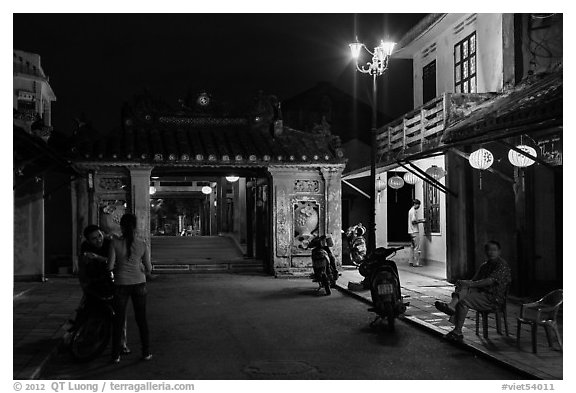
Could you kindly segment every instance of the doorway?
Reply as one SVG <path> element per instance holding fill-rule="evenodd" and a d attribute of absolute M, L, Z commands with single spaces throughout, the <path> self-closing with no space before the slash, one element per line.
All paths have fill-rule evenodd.
<path fill-rule="evenodd" d="M 410 242 L 410 237 L 407 232 L 408 212 L 413 205 L 414 185 L 405 183 L 401 188 L 395 189 L 389 186 L 386 188 L 387 196 L 387 223 L 388 243 L 405 243 Z M 390 171 L 386 174 L 388 179 L 394 176 L 398 176 L 402 178 L 406 172 L 400 172 Z"/>

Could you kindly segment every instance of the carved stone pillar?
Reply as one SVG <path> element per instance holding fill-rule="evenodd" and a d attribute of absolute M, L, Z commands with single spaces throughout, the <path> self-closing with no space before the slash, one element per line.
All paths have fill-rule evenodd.
<path fill-rule="evenodd" d="M 338 266 L 342 266 L 342 237 L 341 233 L 342 227 L 341 218 L 342 214 L 341 203 L 341 175 L 344 168 L 342 165 L 337 167 L 327 167 L 321 168 L 321 172 L 324 179 L 325 185 L 324 189 L 325 195 L 325 214 L 326 220 L 325 225 L 325 234 L 331 236 L 334 242 L 333 253 Z"/>
<path fill-rule="evenodd" d="M 147 242 L 149 252 L 151 251 L 150 246 L 150 196 L 149 192 L 150 188 L 150 177 L 153 167 L 137 166 L 139 167 L 129 167 L 131 182 L 131 205 L 133 213 L 137 216 L 137 224 L 138 236 Z"/>
<path fill-rule="evenodd" d="M 89 213 L 89 196 L 88 187 L 87 170 L 82 168 L 76 168 L 81 175 L 76 179 L 74 184 L 76 199 L 76 226 L 77 230 L 74 234 L 77 250 L 80 250 L 80 246 L 83 240 L 83 232 L 88 224 L 95 224 L 97 221 L 91 221 Z M 75 262 L 77 265 L 77 254 Z"/>
<path fill-rule="evenodd" d="M 270 167 L 269 170 L 272 176 L 272 192 L 271 192 L 273 211 L 272 212 L 273 232 L 272 245 L 272 271 L 276 274 L 280 271 L 289 271 L 291 263 L 291 250 L 290 246 L 292 225 L 291 220 L 290 195 L 292 191 L 292 187 L 294 175 L 292 170 L 285 168 L 280 168 Z"/>

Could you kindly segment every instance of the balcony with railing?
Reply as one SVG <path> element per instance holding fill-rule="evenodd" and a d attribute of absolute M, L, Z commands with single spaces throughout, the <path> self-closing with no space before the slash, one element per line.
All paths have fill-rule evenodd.
<path fill-rule="evenodd" d="M 409 155 L 426 152 L 437 147 L 445 129 L 450 125 L 461 119 L 470 113 L 472 109 L 482 102 L 494 97 L 494 93 L 473 94 L 451 93 L 445 93 L 398 118 L 378 129 L 377 134 L 377 151 L 380 163 L 389 163 Z"/>

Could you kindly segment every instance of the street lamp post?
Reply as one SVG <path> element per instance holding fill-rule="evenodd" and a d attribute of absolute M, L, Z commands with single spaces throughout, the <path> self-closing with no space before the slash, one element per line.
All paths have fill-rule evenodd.
<path fill-rule="evenodd" d="M 352 57 L 355 59 L 357 71 L 371 75 L 373 79 L 372 88 L 373 99 L 372 100 L 372 117 L 371 140 L 371 147 L 370 188 L 371 211 L 368 226 L 368 243 L 370 251 L 374 251 L 376 247 L 376 223 L 375 225 L 376 211 L 375 199 L 376 195 L 376 165 L 377 143 L 377 77 L 383 74 L 389 66 L 389 59 L 395 45 L 395 43 L 381 41 L 379 45 L 375 47 L 373 52 L 368 49 L 364 44 L 357 42 L 349 44 L 352 53 Z M 361 67 L 358 63 L 360 54 L 363 48 L 372 56 L 372 61 L 367 63 Z"/>

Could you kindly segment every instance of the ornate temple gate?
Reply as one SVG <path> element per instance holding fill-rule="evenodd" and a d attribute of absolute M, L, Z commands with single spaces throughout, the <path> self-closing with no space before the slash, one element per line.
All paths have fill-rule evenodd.
<path fill-rule="evenodd" d="M 285 126 L 266 110 L 240 117 L 213 116 L 205 107 L 205 100 L 197 100 L 197 112 L 176 114 L 156 111 L 146 105 L 124 110 L 123 126 L 121 130 L 102 139 L 86 138 L 75 146 L 74 168 L 84 176 L 77 180 L 73 189 L 73 213 L 76 217 L 76 245 L 82 242 L 82 230 L 86 225 L 96 223 L 109 233 L 120 233 L 119 220 L 124 213 L 131 212 L 137 216 L 139 235 L 151 244 L 150 186 L 153 173 L 191 173 L 222 178 L 233 172 L 243 178 L 243 189 L 239 190 L 236 215 L 242 221 L 248 240 L 248 250 L 266 253 L 267 271 L 278 276 L 305 275 L 311 271 L 310 251 L 306 248 L 313 237 L 331 234 L 335 244 L 333 249 L 337 264 L 341 266 L 341 175 L 346 162 L 337 137 L 333 137 L 328 130 L 312 133 L 295 130 Z M 226 205 L 226 196 L 219 185 L 219 191 L 213 196 L 219 209 Z M 246 179 L 257 174 L 259 179 L 248 190 Z M 219 210 L 219 228 L 223 228 L 224 212 Z M 252 225 L 255 221 L 259 223 L 254 231 Z"/>
<path fill-rule="evenodd" d="M 341 265 L 341 197 L 340 178 L 344 164 L 316 166 L 317 165 L 272 165 L 267 168 L 269 174 L 268 195 L 263 198 L 270 208 L 265 229 L 270 230 L 269 264 L 269 271 L 277 276 L 308 274 L 311 266 L 310 252 L 307 248 L 308 243 L 315 237 L 321 235 L 331 235 L 335 243 L 334 252 L 338 265 Z M 99 165 L 92 163 L 78 163 L 75 168 L 85 176 L 76 181 L 74 188 L 77 243 L 82 243 L 82 229 L 92 222 L 101 226 L 106 233 L 120 234 L 119 220 L 125 212 L 133 212 L 137 217 L 139 235 L 146 240 L 149 248 L 151 244 L 150 219 L 150 179 L 154 166 L 133 164 Z M 260 218 L 254 216 L 258 210 L 254 209 L 251 216 L 244 210 L 243 225 Z M 256 249 L 261 240 L 255 232 L 254 244 Z M 261 195 L 257 200 L 262 201 Z"/>

